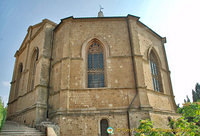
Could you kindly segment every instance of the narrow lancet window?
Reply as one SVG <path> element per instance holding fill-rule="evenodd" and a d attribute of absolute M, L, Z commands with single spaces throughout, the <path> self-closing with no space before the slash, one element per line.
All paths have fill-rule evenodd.
<path fill-rule="evenodd" d="M 162 92 L 162 84 L 161 79 L 160 68 L 158 64 L 158 61 L 154 53 L 152 52 L 151 51 L 150 58 L 150 64 L 152 77 L 153 85 L 155 91 Z"/>
<path fill-rule="evenodd" d="M 88 88 L 95 88 L 104 87 L 104 60 L 103 47 L 99 44 L 97 42 L 93 42 L 89 47 L 88 52 L 88 72 L 87 70 L 88 74 Z"/>
<path fill-rule="evenodd" d="M 21 62 L 18 68 L 17 78 L 16 81 L 15 94 L 15 98 L 19 97 L 18 96 L 19 91 L 19 87 L 21 83 L 21 78 L 23 69 L 23 65 Z"/>
<path fill-rule="evenodd" d="M 28 91 L 30 91 L 34 89 L 35 76 L 36 72 L 36 67 L 37 63 L 36 65 L 38 59 L 39 51 L 39 50 L 37 47 L 32 56 L 30 68 L 29 77 L 29 86 Z"/>

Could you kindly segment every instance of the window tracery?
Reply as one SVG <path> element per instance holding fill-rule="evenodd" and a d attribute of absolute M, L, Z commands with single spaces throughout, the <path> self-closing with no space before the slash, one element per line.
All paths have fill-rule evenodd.
<path fill-rule="evenodd" d="M 104 87 L 104 58 L 103 47 L 97 42 L 95 41 L 89 46 L 88 51 L 88 72 L 87 70 L 88 74 L 88 88 L 95 88 Z"/>
<path fill-rule="evenodd" d="M 160 68 L 158 62 L 158 61 L 155 54 L 152 52 L 151 51 L 150 58 L 150 64 L 152 77 L 153 85 L 155 91 L 161 92 L 163 91 L 162 88 L 162 83 L 161 79 Z"/>

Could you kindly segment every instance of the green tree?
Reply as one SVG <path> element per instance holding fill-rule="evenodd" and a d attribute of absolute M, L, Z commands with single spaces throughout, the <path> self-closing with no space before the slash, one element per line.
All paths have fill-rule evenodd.
<path fill-rule="evenodd" d="M 170 118 L 170 120 L 169 127 L 172 129 L 165 129 L 157 128 L 153 128 L 153 122 L 148 120 L 141 120 L 138 128 L 135 132 L 134 134 L 137 136 L 200 136 L 200 102 L 196 102 L 192 103 L 188 102 L 188 103 L 183 104 L 183 107 L 177 109 L 180 111 L 177 111 L 183 115 L 184 116 L 176 120 Z"/>
<path fill-rule="evenodd" d="M 200 84 L 198 82 L 195 87 L 195 90 L 192 90 L 193 103 L 194 102 L 200 101 Z"/>
<path fill-rule="evenodd" d="M 200 119 L 200 102 L 194 102 L 192 103 L 187 103 L 183 104 L 183 107 L 178 109 L 178 113 L 182 114 L 185 120 L 187 120 L 189 122 L 193 122 L 198 123 L 196 124 L 200 126 L 200 120 L 196 122 L 195 121 L 195 120 Z"/>
<path fill-rule="evenodd" d="M 186 103 L 191 102 L 188 96 L 187 94 L 186 99 L 184 99 L 184 103 Z"/>
<path fill-rule="evenodd" d="M 0 96 L 0 131 L 1 129 L 2 128 L 6 118 L 6 115 L 7 109 L 5 108 L 1 98 Z"/>
<path fill-rule="evenodd" d="M 176 120 L 171 120 L 169 124 L 171 129 L 172 127 L 173 129 L 173 133 L 174 135 L 183 136 L 199 136 L 200 132 L 200 127 L 197 125 L 196 124 L 198 121 L 198 119 L 194 120 L 194 122 L 189 122 L 186 120 L 185 119 L 183 116 L 182 118 L 180 118 Z"/>
<path fill-rule="evenodd" d="M 147 119 L 148 120 L 140 120 L 140 124 L 137 130 L 136 130 L 134 135 L 137 136 L 174 136 L 172 132 L 173 131 L 168 131 L 165 129 L 166 130 L 158 128 L 153 128 L 153 122 Z"/>

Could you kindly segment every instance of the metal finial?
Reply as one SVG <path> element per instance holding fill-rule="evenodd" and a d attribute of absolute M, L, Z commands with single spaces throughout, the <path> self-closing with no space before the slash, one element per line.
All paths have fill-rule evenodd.
<path fill-rule="evenodd" d="M 98 17 L 104 17 L 103 12 L 101 10 L 105 8 L 101 8 L 103 7 L 100 5 L 98 6 L 100 6 L 100 11 L 98 13 Z"/>
<path fill-rule="evenodd" d="M 102 9 L 105 9 L 100 5 L 99 4 L 100 8 L 100 12 Z"/>

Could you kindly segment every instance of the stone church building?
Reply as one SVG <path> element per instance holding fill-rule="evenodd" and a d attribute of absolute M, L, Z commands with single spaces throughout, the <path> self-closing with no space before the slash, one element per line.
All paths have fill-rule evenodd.
<path fill-rule="evenodd" d="M 39 23 L 28 28 L 26 37 L 15 55 L 16 60 L 11 85 L 10 95 L 8 105 L 8 110 L 7 119 L 16 121 L 34 127 L 47 119 L 54 123 L 58 124 L 60 128 L 60 134 L 63 136 L 107 136 L 106 130 L 108 126 L 112 127 L 116 136 L 122 136 L 116 129 L 130 129 L 137 128 L 139 124 L 139 120 L 148 118 L 154 122 L 154 127 L 159 127 L 166 128 L 168 123 L 168 117 L 174 118 L 178 116 L 176 113 L 176 106 L 174 98 L 167 59 L 164 45 L 166 42 L 166 38 L 160 36 L 143 23 L 139 21 L 139 17 L 130 15 L 119 17 L 97 17 L 77 18 L 71 17 L 65 18 L 58 24 L 46 19 Z M 127 136 L 131 134 L 126 133 Z"/>

